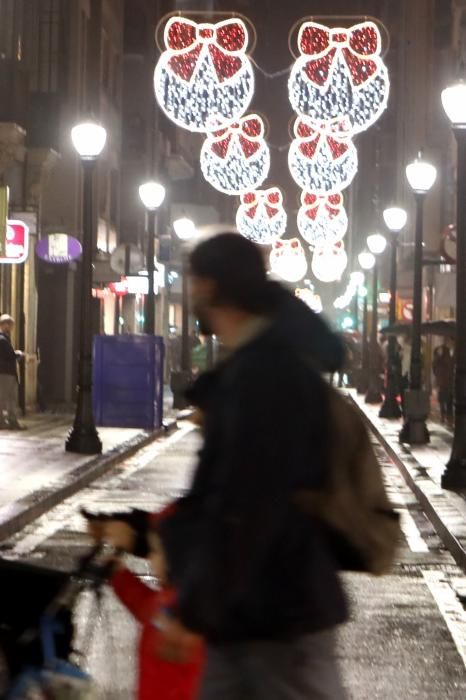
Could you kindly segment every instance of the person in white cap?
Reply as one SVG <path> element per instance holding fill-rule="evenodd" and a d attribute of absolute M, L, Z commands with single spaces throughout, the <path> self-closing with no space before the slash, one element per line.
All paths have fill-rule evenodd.
<path fill-rule="evenodd" d="M 20 351 L 15 351 L 11 341 L 11 334 L 14 324 L 14 320 L 9 314 L 4 314 L 0 316 L 0 429 L 20 430 L 24 428 L 19 424 L 17 417 L 17 394 L 18 390 L 17 359 L 24 354 Z"/>

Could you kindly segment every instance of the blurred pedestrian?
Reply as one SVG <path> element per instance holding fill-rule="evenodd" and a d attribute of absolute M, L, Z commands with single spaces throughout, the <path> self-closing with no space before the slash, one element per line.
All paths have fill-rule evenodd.
<path fill-rule="evenodd" d="M 446 422 L 451 424 L 453 417 L 453 393 L 454 365 L 453 358 L 449 347 L 445 341 L 435 349 L 434 353 L 432 369 L 436 382 L 442 425 Z"/>
<path fill-rule="evenodd" d="M 400 361 L 401 367 L 400 390 L 401 400 L 403 416 L 405 417 L 405 392 L 409 389 L 410 377 L 411 353 L 411 343 L 410 338 L 406 335 L 402 335 L 398 337 L 398 341 L 400 349 Z"/>
<path fill-rule="evenodd" d="M 262 255 L 254 245 L 237 234 L 223 234 L 200 243 L 189 258 L 193 306 L 203 333 L 214 333 L 229 350 L 229 356 L 218 369 L 201 397 L 204 416 L 204 444 L 191 488 L 162 521 L 158 530 L 167 554 L 171 575 L 178 593 L 178 615 L 185 626 L 203 636 L 208 642 L 207 665 L 199 700 L 307 700 L 311 698 L 342 700 L 345 696 L 336 659 L 335 627 L 347 619 L 347 608 L 333 552 L 323 525 L 295 506 L 294 497 L 298 489 L 318 489 L 324 485 L 330 444 L 328 390 L 319 372 L 338 372 L 344 358 L 341 343 L 308 307 L 276 283 L 268 281 Z"/>
<path fill-rule="evenodd" d="M 23 353 L 14 349 L 11 339 L 11 335 L 14 325 L 14 320 L 9 314 L 4 314 L 0 316 L 0 429 L 20 430 L 24 428 L 19 424 L 17 416 L 18 385 L 17 360 L 23 357 Z"/>

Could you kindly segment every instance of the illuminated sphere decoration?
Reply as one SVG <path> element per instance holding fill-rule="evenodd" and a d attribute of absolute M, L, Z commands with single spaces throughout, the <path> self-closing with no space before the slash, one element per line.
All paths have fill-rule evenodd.
<path fill-rule="evenodd" d="M 307 273 L 308 267 L 305 252 L 298 238 L 291 239 L 281 239 L 276 241 L 273 246 L 270 256 L 270 266 L 272 271 L 283 280 L 294 283 L 299 281 L 304 278 Z"/>
<path fill-rule="evenodd" d="M 303 288 L 297 288 L 295 291 L 295 296 L 305 303 L 313 311 L 318 314 L 323 311 L 323 306 L 322 301 L 320 295 L 315 292 L 313 288 L 305 287 Z"/>
<path fill-rule="evenodd" d="M 347 129 L 347 121 L 339 119 L 328 123 L 316 123 L 306 117 L 299 117 L 296 121 L 294 127 L 294 138 L 289 149 L 288 162 L 291 175 L 297 184 L 303 189 L 318 195 L 323 195 L 339 193 L 351 184 L 357 172 L 358 166 L 358 157 L 356 148 Z"/>
<path fill-rule="evenodd" d="M 299 57 L 292 70 L 289 81 L 289 98 L 294 111 L 303 116 L 307 116 L 316 121 L 324 121 L 344 117 L 349 120 L 351 133 L 356 134 L 365 130 L 377 121 L 387 106 L 389 91 L 389 83 L 388 72 L 381 56 L 381 38 L 379 29 L 373 22 L 367 21 L 348 28 L 332 28 L 313 22 L 305 22 L 300 29 L 298 39 Z"/>
<path fill-rule="evenodd" d="M 319 281 L 326 283 L 331 283 L 340 280 L 348 264 L 348 258 L 342 242 L 332 245 L 326 245 L 315 249 L 313 256 L 311 268 L 314 275 Z"/>
<path fill-rule="evenodd" d="M 342 240 L 348 231 L 348 217 L 343 204 L 343 197 L 340 192 L 332 195 L 319 195 L 303 191 L 301 198 L 301 207 L 298 212 L 297 223 L 299 232 L 306 242 L 313 248 L 328 244 L 336 243 Z"/>
<path fill-rule="evenodd" d="M 257 188 L 264 182 L 268 175 L 270 168 L 270 150 L 264 138 L 264 122 L 258 115 L 248 115 L 223 130 L 207 135 L 202 148 L 200 158 L 201 169 L 206 180 L 217 190 L 229 195 L 239 195 Z"/>
<path fill-rule="evenodd" d="M 264 190 L 259 190 L 241 195 L 241 203 L 236 214 L 236 225 L 240 234 L 256 243 L 264 245 L 270 245 L 284 234 L 286 230 L 287 222 L 287 215 L 283 205 L 283 197 L 281 191 L 275 187 Z"/>
<path fill-rule="evenodd" d="M 191 131 L 205 133 L 219 130 L 238 120 L 247 111 L 254 92 L 254 76 L 252 64 L 246 53 L 249 39 L 245 23 L 239 18 L 228 19 L 215 24 L 198 23 L 182 17 L 171 17 L 165 26 L 164 35 L 165 50 L 160 57 L 155 69 L 154 86 L 157 101 L 169 119 L 179 126 Z"/>

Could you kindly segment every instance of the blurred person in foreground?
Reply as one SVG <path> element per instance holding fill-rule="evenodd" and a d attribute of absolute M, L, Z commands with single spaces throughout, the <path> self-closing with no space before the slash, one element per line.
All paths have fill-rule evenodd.
<path fill-rule="evenodd" d="M 205 334 L 215 333 L 229 350 L 229 356 L 203 385 L 197 400 L 204 414 L 204 443 L 192 485 L 186 496 L 177 501 L 159 524 L 158 531 L 167 555 L 170 576 L 178 592 L 177 613 L 184 626 L 207 639 L 207 663 L 199 700 L 295 700 L 315 698 L 341 700 L 345 697 L 335 656 L 335 628 L 347 619 L 347 609 L 334 558 L 322 525 L 295 506 L 294 495 L 299 489 L 319 489 L 324 484 L 330 446 L 328 397 L 320 372 L 338 372 L 345 356 L 341 343 L 320 318 L 285 289 L 268 280 L 262 256 L 254 244 L 236 234 L 222 234 L 199 244 L 189 257 L 193 309 Z"/>

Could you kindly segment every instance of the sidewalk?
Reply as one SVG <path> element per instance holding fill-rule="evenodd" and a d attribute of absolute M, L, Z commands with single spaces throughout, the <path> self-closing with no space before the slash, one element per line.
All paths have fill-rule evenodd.
<path fill-rule="evenodd" d="M 425 512 L 438 532 L 445 545 L 449 549 L 459 566 L 466 569 L 466 492 L 458 493 L 445 490 L 441 486 L 441 477 L 450 456 L 452 437 L 451 432 L 434 422 L 428 423 L 431 439 L 430 444 L 419 446 L 400 445 L 398 437 L 402 421 L 383 419 L 378 416 L 380 405 L 367 405 L 362 397 L 354 390 L 347 390 L 347 393 L 369 423 L 372 429 L 402 473 L 406 481 L 420 502 Z"/>
<path fill-rule="evenodd" d="M 0 540 L 3 540 L 103 474 L 120 461 L 176 427 L 175 413 L 168 409 L 165 414 L 165 428 L 152 432 L 137 429 L 119 428 L 97 428 L 104 447 L 101 455 L 83 455 L 65 452 L 65 441 L 73 423 L 73 415 L 48 413 L 33 414 L 20 421 L 28 429 L 20 432 L 3 430 L 0 434 Z"/>

